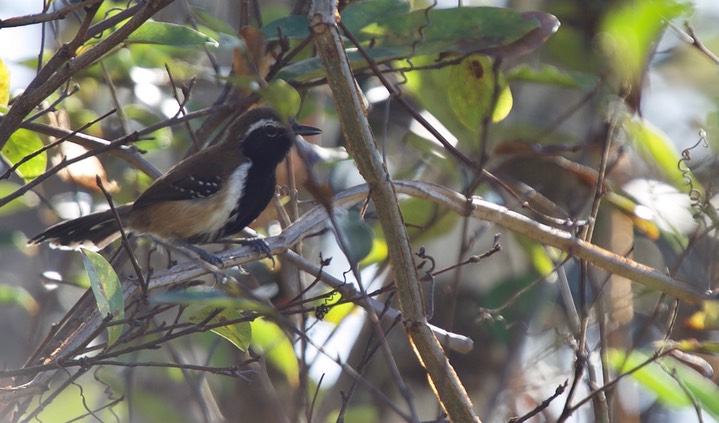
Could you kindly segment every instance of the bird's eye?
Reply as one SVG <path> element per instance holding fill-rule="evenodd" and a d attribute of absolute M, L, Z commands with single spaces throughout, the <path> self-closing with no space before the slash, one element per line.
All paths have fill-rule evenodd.
<path fill-rule="evenodd" d="M 277 137 L 280 133 L 281 132 L 279 127 L 275 125 L 269 125 L 265 126 L 266 135 L 270 137 Z"/>

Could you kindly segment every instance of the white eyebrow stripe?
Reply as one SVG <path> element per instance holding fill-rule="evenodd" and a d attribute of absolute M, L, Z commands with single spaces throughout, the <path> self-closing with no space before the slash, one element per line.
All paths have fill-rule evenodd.
<path fill-rule="evenodd" d="M 256 122 L 255 122 L 249 126 L 243 135 L 243 138 L 249 135 L 250 133 L 259 128 L 267 125 L 271 125 L 281 129 L 281 125 L 274 119 L 266 118 L 267 119 L 262 119 Z"/>

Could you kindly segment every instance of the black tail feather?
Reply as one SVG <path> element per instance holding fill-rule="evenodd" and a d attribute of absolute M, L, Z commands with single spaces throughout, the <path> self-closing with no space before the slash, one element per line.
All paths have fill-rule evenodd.
<path fill-rule="evenodd" d="M 111 209 L 103 212 L 98 212 L 75 219 L 59 223 L 51 227 L 29 240 L 28 244 L 39 244 L 48 241 L 53 248 L 68 249 L 75 249 L 82 247 L 98 250 L 103 248 L 119 237 L 119 228 L 114 214 Z M 131 206 L 125 205 L 116 208 L 122 221 L 126 215 Z"/>

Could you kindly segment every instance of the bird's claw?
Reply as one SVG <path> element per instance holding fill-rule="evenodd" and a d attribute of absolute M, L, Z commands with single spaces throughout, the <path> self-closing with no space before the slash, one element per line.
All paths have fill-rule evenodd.
<path fill-rule="evenodd" d="M 264 238 L 254 237 L 256 238 L 246 238 L 240 239 L 233 241 L 241 245 L 253 247 L 256 251 L 264 253 L 272 262 L 273 268 L 275 265 L 275 260 L 271 249 L 269 245 Z"/>

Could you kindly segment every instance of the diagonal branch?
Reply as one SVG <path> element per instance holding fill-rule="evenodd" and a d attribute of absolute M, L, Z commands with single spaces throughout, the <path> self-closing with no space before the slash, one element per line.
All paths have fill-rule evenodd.
<path fill-rule="evenodd" d="M 19 126 L 24 118 L 36 106 L 81 70 L 91 65 L 107 53 L 118 46 L 133 32 L 156 13 L 175 0 L 149 0 L 132 7 L 137 9 L 130 20 L 97 44 L 90 48 L 79 56 L 75 57 L 77 49 L 85 43 L 87 36 L 92 36 L 92 32 L 88 29 L 81 35 L 62 47 L 31 83 L 23 94 L 16 98 L 12 106 L 0 123 L 0 150 L 4 146 L 11 135 Z"/>

